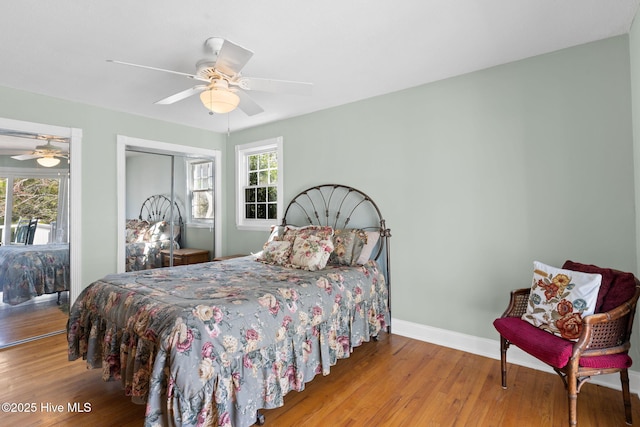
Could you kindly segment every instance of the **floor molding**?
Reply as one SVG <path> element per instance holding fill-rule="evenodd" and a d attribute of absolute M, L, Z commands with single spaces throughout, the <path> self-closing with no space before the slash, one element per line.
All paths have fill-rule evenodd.
<path fill-rule="evenodd" d="M 500 344 L 498 339 L 493 340 L 433 327 L 393 318 L 392 323 L 392 333 L 410 338 L 443 346 L 494 359 L 500 360 Z M 555 374 L 552 368 L 514 346 L 510 346 L 508 353 L 508 362 L 530 368 Z M 594 376 L 589 382 L 618 390 L 621 390 L 620 378 L 619 374 Z M 630 391 L 635 394 L 640 394 L 640 373 L 629 369 Z"/>

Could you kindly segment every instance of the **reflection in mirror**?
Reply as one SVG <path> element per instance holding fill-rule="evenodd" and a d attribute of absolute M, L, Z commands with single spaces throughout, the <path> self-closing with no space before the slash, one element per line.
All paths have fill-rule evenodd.
<path fill-rule="evenodd" d="M 118 227 L 120 231 L 118 238 L 118 272 L 125 272 L 135 262 L 141 265 L 148 260 L 131 259 L 133 251 L 127 247 L 142 235 L 133 229 L 131 219 L 145 220 L 140 215 L 144 202 L 150 198 L 171 200 L 167 204 L 173 208 L 174 227 L 169 227 L 169 232 L 160 234 L 165 237 L 171 236 L 166 246 L 160 249 L 159 259 L 153 261 L 155 266 L 169 267 L 197 262 L 206 262 L 216 257 L 222 243 L 221 233 L 217 232 L 221 226 L 221 193 L 219 188 L 221 181 L 221 153 L 217 150 L 206 149 L 135 138 L 119 135 L 117 145 Z M 158 231 L 157 227 L 153 227 L 151 232 L 142 234 L 146 240 L 154 240 L 154 230 Z M 150 222 L 158 222 L 157 218 Z"/>
<path fill-rule="evenodd" d="M 70 283 L 69 225 L 69 157 L 70 139 L 66 137 L 6 129 L 0 130 L 0 348 L 29 340 L 38 336 L 45 336 L 64 330 L 67 318 Z"/>
<path fill-rule="evenodd" d="M 126 153 L 125 214 L 125 271 L 132 271 L 210 261 L 213 256 L 215 247 L 214 230 L 214 160 L 210 158 L 188 158 L 176 152 L 151 152 L 128 148 Z"/>

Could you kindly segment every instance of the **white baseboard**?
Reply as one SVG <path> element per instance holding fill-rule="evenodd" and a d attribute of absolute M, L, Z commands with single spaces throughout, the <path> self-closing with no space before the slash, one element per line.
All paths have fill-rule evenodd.
<path fill-rule="evenodd" d="M 392 323 L 392 333 L 430 343 L 459 350 L 493 359 L 500 360 L 500 344 L 498 339 L 493 340 L 433 327 L 393 318 Z M 515 346 L 510 346 L 508 353 L 507 362 L 534 369 L 555 374 L 552 368 L 529 355 Z M 619 373 L 592 377 L 591 383 L 619 390 L 621 387 Z M 631 393 L 640 394 L 640 373 L 629 370 L 630 388 Z"/>

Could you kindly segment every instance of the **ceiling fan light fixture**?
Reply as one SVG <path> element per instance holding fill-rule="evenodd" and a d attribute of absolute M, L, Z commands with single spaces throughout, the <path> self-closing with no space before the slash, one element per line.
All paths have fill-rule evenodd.
<path fill-rule="evenodd" d="M 43 157 L 37 158 L 37 163 L 44 167 L 52 167 L 57 165 L 60 163 L 60 159 L 57 158 L 52 156 L 47 156 Z"/>
<path fill-rule="evenodd" d="M 240 99 L 237 94 L 228 90 L 224 89 L 211 88 L 204 91 L 200 94 L 200 98 L 204 106 L 215 113 L 222 114 L 231 112 L 239 105 Z"/>

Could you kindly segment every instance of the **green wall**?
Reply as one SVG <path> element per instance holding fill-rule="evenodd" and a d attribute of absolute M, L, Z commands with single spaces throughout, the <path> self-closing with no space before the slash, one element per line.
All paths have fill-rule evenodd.
<path fill-rule="evenodd" d="M 106 275 L 116 271 L 117 211 L 116 178 L 116 139 L 118 134 L 138 138 L 203 148 L 224 150 L 226 137 L 212 132 L 146 118 L 2 87 L 0 87 L 0 117 L 46 124 L 82 129 L 82 177 L 71 176 L 72 180 L 80 178 L 82 182 L 82 194 L 80 202 L 72 199 L 71 203 L 82 203 L 82 281 L 84 286 Z"/>
<path fill-rule="evenodd" d="M 632 71 L 639 52 L 636 30 L 630 37 L 620 36 L 267 125 L 233 133 L 229 138 L 206 131 L 0 87 L 0 117 L 83 129 L 82 167 L 82 275 L 84 285 L 116 270 L 116 134 L 223 151 L 225 216 L 222 254 L 258 252 L 268 233 L 235 230 L 234 145 L 283 135 L 285 200 L 308 186 L 329 182 L 343 183 L 360 189 L 376 200 L 392 231 L 393 317 L 408 321 L 485 338 L 498 339 L 490 322 L 505 309 L 510 289 L 529 286 L 533 259 L 558 266 L 568 259 L 638 272 L 635 201 L 633 144 L 631 104 Z"/>
<path fill-rule="evenodd" d="M 392 231 L 393 314 L 395 318 L 481 337 L 498 339 L 491 322 L 506 308 L 510 289 L 530 286 L 533 260 L 559 266 L 567 259 L 637 272 L 634 200 L 634 179 L 628 37 L 621 36 L 468 74 L 407 90 L 231 134 L 230 143 L 234 145 L 276 136 L 284 138 L 284 187 L 286 199 L 310 185 L 336 182 L 356 187 L 374 198 Z M 259 250 L 267 233 L 243 232 L 228 228 L 227 251 L 243 253 Z M 228 185 L 228 206 L 233 207 L 233 193 Z M 227 163 L 233 162 L 233 150 L 227 150 Z M 233 171 L 227 170 L 227 180 L 232 183 Z"/>

